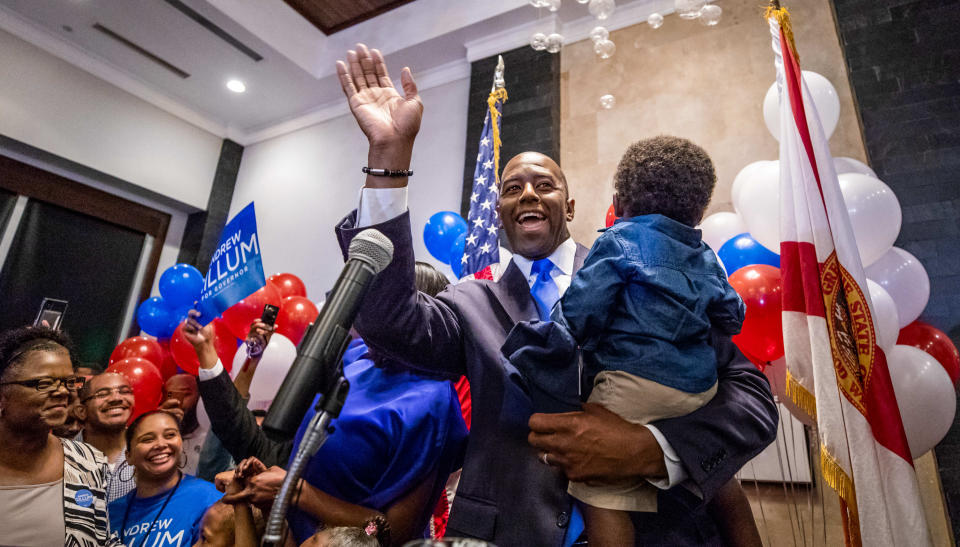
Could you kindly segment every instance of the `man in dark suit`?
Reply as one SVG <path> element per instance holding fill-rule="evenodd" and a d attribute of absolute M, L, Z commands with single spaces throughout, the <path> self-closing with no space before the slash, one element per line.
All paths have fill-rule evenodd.
<path fill-rule="evenodd" d="M 569 529 L 574 509 L 566 490 L 567 479 L 604 481 L 628 476 L 645 478 L 662 489 L 659 513 L 645 515 L 638 523 L 639 541 L 646 544 L 719 544 L 716 528 L 702 503 L 729 481 L 740 467 L 774 439 L 777 413 L 765 378 L 739 354 L 728 338 L 713 336 L 719 367 L 718 393 L 708 405 L 690 415 L 639 427 L 595 406 L 582 412 L 547 416 L 533 414 L 532 404 L 517 381 L 517 372 L 502 364 L 499 351 L 514 323 L 540 317 L 530 288 L 543 276 L 562 294 L 588 251 L 571 240 L 566 226 L 575 213 L 563 173 L 553 160 L 537 152 L 520 154 L 504 166 L 497 212 L 514 254 L 499 279 L 470 281 L 454 285 L 433 299 L 414 289 L 412 237 L 406 205 L 407 171 L 423 108 L 408 67 L 401 72 L 402 96 L 395 89 L 379 52 L 360 45 L 338 64 L 338 75 L 354 116 L 369 141 L 368 168 L 390 170 L 389 176 L 368 175 L 359 208 L 342 220 L 337 230 L 344 253 L 355 234 L 370 226 L 389 236 L 395 247 L 393 263 L 376 278 L 354 324 L 370 346 L 405 363 L 454 376 L 465 374 L 471 382 L 473 423 L 462 475 L 446 534 L 476 537 L 502 545 L 569 545 L 577 534 Z"/>

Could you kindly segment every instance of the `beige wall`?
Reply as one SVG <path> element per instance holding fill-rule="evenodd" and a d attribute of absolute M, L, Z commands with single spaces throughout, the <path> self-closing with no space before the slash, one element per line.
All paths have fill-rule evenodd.
<path fill-rule="evenodd" d="M 561 54 L 561 163 L 577 202 L 577 213 L 571 229 L 574 238 L 585 244 L 592 243 L 609 207 L 613 190 L 611 180 L 620 157 L 631 141 L 659 134 L 672 134 L 690 139 L 707 149 L 717 167 L 718 181 L 708 213 L 730 209 L 730 184 L 739 170 L 752 161 L 777 159 L 779 146 L 764 126 L 761 108 L 763 97 L 775 77 L 769 30 L 756 0 L 726 0 L 719 4 L 725 10 L 720 25 L 710 28 L 668 14 L 660 30 L 641 24 L 611 33 L 618 50 L 610 60 L 600 61 L 588 40 L 565 46 Z M 837 89 L 841 103 L 841 118 L 831 141 L 833 155 L 866 159 L 829 0 L 796 0 L 790 3 L 802 68 L 823 74 Z M 615 95 L 617 105 L 611 110 L 601 109 L 598 98 L 607 93 Z"/>

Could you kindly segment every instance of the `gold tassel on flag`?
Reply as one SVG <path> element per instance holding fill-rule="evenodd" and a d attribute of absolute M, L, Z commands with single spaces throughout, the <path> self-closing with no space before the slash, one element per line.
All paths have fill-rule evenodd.
<path fill-rule="evenodd" d="M 791 374 L 789 370 L 786 370 L 785 393 L 795 405 L 808 415 L 813 421 L 817 420 L 816 400 L 814 395 L 802 386 Z"/>
<path fill-rule="evenodd" d="M 501 115 L 496 106 L 497 101 L 505 102 L 507 99 L 507 92 L 505 88 L 498 88 L 490 93 L 488 100 L 489 111 L 492 125 L 491 128 L 493 139 L 493 147 L 495 174 L 499 186 L 499 168 L 500 150 L 502 143 L 500 136 L 500 128 L 498 119 Z"/>

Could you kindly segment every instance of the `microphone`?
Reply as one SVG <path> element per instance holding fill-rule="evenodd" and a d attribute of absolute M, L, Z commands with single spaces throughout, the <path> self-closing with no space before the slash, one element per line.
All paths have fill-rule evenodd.
<path fill-rule="evenodd" d="M 293 438 L 316 393 L 326 396 L 340 378 L 341 358 L 350 340 L 349 332 L 372 279 L 392 261 L 394 248 L 392 242 L 376 229 L 365 229 L 351 241 L 345 265 L 317 318 L 306 332 L 298 348 L 297 356 L 287 374 L 263 422 L 263 429 L 274 438 Z"/>

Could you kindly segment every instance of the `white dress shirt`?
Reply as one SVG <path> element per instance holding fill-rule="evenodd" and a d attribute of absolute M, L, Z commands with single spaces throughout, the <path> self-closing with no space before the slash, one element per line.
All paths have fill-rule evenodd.
<path fill-rule="evenodd" d="M 361 189 L 357 218 L 357 228 L 367 227 L 385 222 L 406 212 L 408 208 L 408 189 L 404 187 L 383 189 L 365 188 Z M 662 449 L 668 478 L 658 480 L 647 480 L 659 489 L 668 489 L 685 481 L 689 477 L 676 452 L 660 431 L 654 426 L 647 424 L 646 426 L 654 436 Z M 550 273 L 558 287 L 559 294 L 562 295 L 571 283 L 577 246 L 572 238 L 568 238 L 548 257 L 554 265 Z M 526 277 L 529 285 L 535 283 L 536 275 L 531 276 L 532 260 L 513 253 L 511 259 Z"/>

